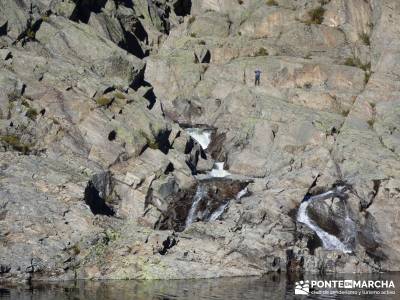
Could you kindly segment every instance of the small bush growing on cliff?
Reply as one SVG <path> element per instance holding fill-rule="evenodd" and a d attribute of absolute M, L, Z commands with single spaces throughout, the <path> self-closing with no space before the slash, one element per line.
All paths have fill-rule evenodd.
<path fill-rule="evenodd" d="M 324 17 L 325 9 L 321 6 L 319 7 L 318 7 L 309 11 L 308 13 L 309 17 L 309 20 L 305 23 L 309 25 L 314 24 L 322 24 Z"/>
<path fill-rule="evenodd" d="M 100 106 L 108 106 L 112 101 L 112 99 L 104 96 L 100 97 L 96 100 L 96 103 Z"/>
<path fill-rule="evenodd" d="M 19 137 L 14 135 L 3 135 L 5 136 L 0 136 L 0 141 L 1 141 L 12 148 L 13 149 L 26 155 L 27 154 L 29 154 L 30 150 L 30 145 L 21 142 L 21 141 Z"/>
<path fill-rule="evenodd" d="M 359 33 L 359 36 L 362 41 L 365 45 L 370 46 L 370 39 L 369 35 L 365 33 L 361 33 L 360 35 Z"/>
<path fill-rule="evenodd" d="M 195 16 L 191 16 L 188 20 L 188 23 L 189 25 L 193 23 L 195 20 L 196 19 Z"/>
<path fill-rule="evenodd" d="M 115 95 L 116 98 L 121 99 L 125 99 L 125 95 L 124 94 L 120 92 L 116 92 Z"/>
<path fill-rule="evenodd" d="M 30 119 L 34 121 L 35 120 L 36 120 L 38 114 L 37 110 L 33 108 L 29 108 L 25 115 Z"/>
<path fill-rule="evenodd" d="M 351 57 L 350 57 L 346 59 L 344 63 L 345 65 L 350 66 L 357 67 L 367 72 L 368 71 L 371 69 L 371 64 L 370 62 L 363 64 L 359 58 Z"/>
<path fill-rule="evenodd" d="M 266 1 L 267 5 L 272 6 L 278 6 L 278 3 L 274 0 L 268 0 Z"/>
<path fill-rule="evenodd" d="M 255 56 L 268 56 L 269 54 L 267 50 L 263 47 L 261 47 L 255 54 Z"/>

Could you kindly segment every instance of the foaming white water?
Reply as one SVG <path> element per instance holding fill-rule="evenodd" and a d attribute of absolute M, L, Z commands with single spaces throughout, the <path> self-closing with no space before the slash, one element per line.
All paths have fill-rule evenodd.
<path fill-rule="evenodd" d="M 341 241 L 337 237 L 326 232 L 322 229 L 308 216 L 307 211 L 308 206 L 311 202 L 326 199 L 330 197 L 337 196 L 343 189 L 340 188 L 336 190 L 332 190 L 322 194 L 311 197 L 309 200 L 302 202 L 299 208 L 297 216 L 297 220 L 302 223 L 306 225 L 316 233 L 321 240 L 325 249 L 330 250 L 339 250 L 345 253 L 350 253 L 353 251 Z M 350 220 L 354 227 L 354 224 L 347 214 L 346 218 L 346 222 L 350 222 Z"/>
<path fill-rule="evenodd" d="M 204 196 L 206 191 L 203 185 L 198 185 L 193 200 L 192 205 L 190 209 L 185 223 L 186 227 L 193 223 L 195 217 L 197 213 L 197 209 L 200 202 Z"/>
<path fill-rule="evenodd" d="M 225 177 L 231 175 L 228 171 L 224 170 L 224 162 L 216 162 L 214 165 L 214 167 L 209 173 L 210 176 L 213 177 L 218 177 L 220 178 Z"/>
<path fill-rule="evenodd" d="M 207 149 L 207 148 L 211 141 L 211 135 L 212 131 L 207 129 L 197 128 L 188 128 L 186 130 L 190 136 L 200 144 L 203 149 Z"/>
<path fill-rule="evenodd" d="M 209 221 L 214 221 L 218 219 L 222 214 L 225 210 L 229 203 L 229 202 L 226 203 L 221 205 L 217 210 L 212 213 L 209 219 Z"/>
<path fill-rule="evenodd" d="M 239 192 L 236 197 L 236 200 L 240 200 L 243 196 L 247 195 L 249 192 L 247 187 L 246 187 L 240 191 Z"/>

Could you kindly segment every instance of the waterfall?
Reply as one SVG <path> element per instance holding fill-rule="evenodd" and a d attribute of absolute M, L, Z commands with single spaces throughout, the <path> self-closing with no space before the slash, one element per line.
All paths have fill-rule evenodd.
<path fill-rule="evenodd" d="M 247 186 L 239 192 L 236 197 L 237 202 L 238 201 L 243 197 L 248 194 L 249 194 L 249 192 Z"/>
<path fill-rule="evenodd" d="M 214 167 L 209 173 L 210 176 L 213 177 L 218 177 L 220 178 L 225 177 L 231 175 L 228 171 L 224 170 L 224 162 L 216 162 L 214 165 Z"/>
<path fill-rule="evenodd" d="M 321 240 L 325 249 L 330 250 L 339 250 L 345 253 L 350 253 L 353 251 L 341 241 L 337 237 L 326 232 L 322 229 L 308 216 L 307 211 L 308 206 L 311 202 L 320 200 L 324 200 L 333 197 L 339 197 L 343 196 L 343 192 L 345 189 L 345 187 L 338 187 L 325 193 L 320 194 L 309 198 L 304 200 L 301 204 L 298 211 L 297 218 L 298 221 L 306 225 L 316 233 Z M 346 221 L 350 222 L 350 220 L 354 227 L 354 222 L 350 219 L 346 208 Z"/>
<path fill-rule="evenodd" d="M 207 148 L 211 141 L 211 135 L 212 131 L 208 129 L 196 128 L 188 128 L 186 130 L 191 137 L 199 143 L 204 150 L 207 149 Z"/>
<path fill-rule="evenodd" d="M 200 202 L 204 196 L 206 192 L 205 187 L 199 184 L 197 187 L 196 192 L 193 198 L 192 205 L 189 211 L 188 215 L 186 219 L 185 225 L 186 227 L 193 223 L 194 219 L 194 218 L 197 214 L 197 209 Z"/>
<path fill-rule="evenodd" d="M 218 209 L 213 212 L 209 218 L 209 221 L 214 221 L 218 219 L 222 214 L 225 210 L 229 203 L 229 201 L 221 205 Z"/>

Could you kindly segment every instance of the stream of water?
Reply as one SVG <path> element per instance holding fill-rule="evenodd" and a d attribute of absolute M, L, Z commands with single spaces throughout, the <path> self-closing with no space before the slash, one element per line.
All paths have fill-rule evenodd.
<path fill-rule="evenodd" d="M 344 189 L 343 187 L 338 187 L 336 188 L 324 193 L 310 197 L 302 202 L 299 208 L 297 216 L 297 220 L 302 223 L 306 225 L 316 233 L 321 240 L 325 249 L 330 250 L 337 250 L 341 251 L 345 253 L 350 253 L 353 251 L 335 236 L 327 232 L 322 229 L 308 216 L 307 209 L 310 203 L 314 201 L 319 201 L 327 199 L 334 197 L 341 197 Z M 349 218 L 348 213 L 346 207 L 346 219 L 350 227 L 350 222 L 354 227 L 354 222 Z"/>

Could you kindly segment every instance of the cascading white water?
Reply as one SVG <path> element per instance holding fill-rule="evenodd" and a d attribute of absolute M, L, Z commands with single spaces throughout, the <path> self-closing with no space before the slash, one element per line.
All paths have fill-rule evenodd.
<path fill-rule="evenodd" d="M 337 237 L 326 232 L 322 229 L 308 216 L 307 211 L 308 206 L 311 202 L 315 201 L 328 199 L 328 198 L 341 195 L 341 193 L 344 189 L 343 187 L 339 187 L 334 190 L 328 191 L 328 192 L 311 197 L 307 200 L 302 202 L 299 208 L 297 216 L 297 220 L 302 223 L 306 225 L 316 233 L 321 240 L 325 249 L 330 250 L 339 250 L 345 253 L 350 253 L 353 251 L 341 241 Z M 348 216 L 346 211 L 346 218 L 349 218 L 351 220 Z"/>
<path fill-rule="evenodd" d="M 222 214 L 225 210 L 229 203 L 230 202 L 226 202 L 226 203 L 221 205 L 218 209 L 213 212 L 209 218 L 209 221 L 214 221 L 218 219 Z"/>
<path fill-rule="evenodd" d="M 212 131 L 208 129 L 196 128 L 188 128 L 186 130 L 191 137 L 199 143 L 204 150 L 207 149 L 207 148 L 211 141 L 211 137 Z"/>
<path fill-rule="evenodd" d="M 249 193 L 248 188 L 246 187 L 243 189 L 237 194 L 236 199 L 237 200 L 239 200 L 243 197 Z"/>
<path fill-rule="evenodd" d="M 185 225 L 186 227 L 193 223 L 195 217 L 197 213 L 197 209 L 200 202 L 204 196 L 206 192 L 204 186 L 200 185 L 198 185 L 196 191 L 195 196 L 194 194 L 192 205 L 189 211 L 188 215 L 186 219 Z"/>
<path fill-rule="evenodd" d="M 228 171 L 224 170 L 224 162 L 217 162 L 214 164 L 214 168 L 209 172 L 209 175 L 212 177 L 216 177 L 220 178 L 225 177 L 231 175 Z"/>

